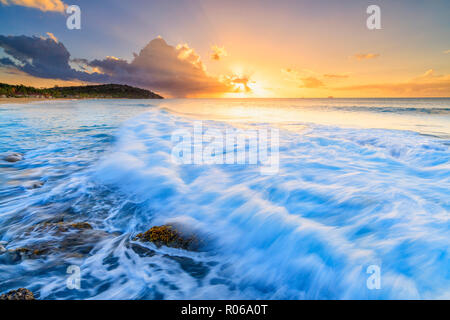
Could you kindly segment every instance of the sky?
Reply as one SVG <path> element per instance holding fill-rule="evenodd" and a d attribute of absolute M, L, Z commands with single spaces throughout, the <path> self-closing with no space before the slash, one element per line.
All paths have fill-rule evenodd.
<path fill-rule="evenodd" d="M 450 97 L 450 0 L 421 1 L 417 0 L 238 0 L 157 0 L 109 1 L 73 0 L 0 0 L 0 82 L 46 87 L 50 86 L 99 83 L 121 83 L 148 89 L 169 97 L 227 97 L 231 98 L 278 97 L 282 98 L 337 97 Z M 66 21 L 70 15 L 65 12 L 69 5 L 78 5 L 81 10 L 81 29 L 67 29 Z M 365 23 L 370 15 L 366 11 L 369 5 L 379 5 L 381 12 L 381 29 L 370 30 Z"/>

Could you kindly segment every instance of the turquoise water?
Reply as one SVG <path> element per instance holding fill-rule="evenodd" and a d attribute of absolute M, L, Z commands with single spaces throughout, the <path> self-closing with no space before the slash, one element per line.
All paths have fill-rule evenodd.
<path fill-rule="evenodd" d="M 229 299 L 233 298 L 266 299 L 429 299 L 450 297 L 450 99 L 332 99 L 182 100 L 102 100 L 62 101 L 0 106 L 0 153 L 22 152 L 25 159 L 14 163 L 0 161 L 0 239 L 8 252 L 0 254 L 0 293 L 24 286 L 43 299 Z M 203 120 L 203 131 L 213 129 L 223 132 L 231 128 L 279 128 L 279 171 L 274 175 L 262 175 L 257 165 L 179 165 L 171 157 L 173 143 L 170 136 L 178 129 L 191 130 L 198 120 Z M 200 251 L 194 252 L 139 243 L 132 239 L 137 233 L 165 223 L 177 224 L 197 234 L 206 244 Z M 45 223 L 89 221 L 94 230 L 61 232 L 53 227 L 42 227 Z M 381 288 L 370 291 L 366 285 L 369 265 L 380 266 Z M 80 266 L 81 289 L 69 289 L 66 284 L 69 265 Z M 49 248 L 48 252 L 37 255 L 22 255 L 12 252 L 18 248 Z M 41 188 L 32 188 L 37 182 L 43 183 Z"/>

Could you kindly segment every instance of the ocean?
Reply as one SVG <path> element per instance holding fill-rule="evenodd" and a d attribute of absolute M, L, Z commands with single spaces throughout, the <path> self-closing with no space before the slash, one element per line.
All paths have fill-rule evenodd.
<path fill-rule="evenodd" d="M 431 299 L 450 298 L 450 99 L 199 99 L 123 100 L 98 100 L 48 101 L 28 104 L 0 105 L 0 153 L 21 152 L 24 160 L 14 162 L 0 161 L 0 293 L 26 286 L 40 299 Z M 277 168 L 270 174 L 264 174 L 259 163 L 180 163 L 173 160 L 174 132 L 192 132 L 198 123 L 205 137 L 231 130 L 277 130 Z M 173 248 L 135 241 L 136 234 L 163 224 L 177 225 L 200 238 L 202 246 L 194 251 Z M 75 222 L 88 222 L 89 228 L 71 227 Z"/>

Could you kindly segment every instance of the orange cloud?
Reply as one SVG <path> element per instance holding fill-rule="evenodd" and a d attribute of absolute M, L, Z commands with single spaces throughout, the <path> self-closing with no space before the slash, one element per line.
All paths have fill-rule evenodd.
<path fill-rule="evenodd" d="M 60 0 L 0 0 L 0 2 L 4 5 L 15 5 L 34 8 L 38 9 L 45 12 L 48 11 L 60 12 L 64 12 L 66 5 Z"/>
<path fill-rule="evenodd" d="M 380 56 L 380 54 L 372 53 L 358 53 L 352 56 L 352 57 L 357 60 L 359 61 L 366 60 L 374 59 Z"/>
<path fill-rule="evenodd" d="M 325 74 L 323 75 L 325 78 L 336 79 L 344 79 L 349 77 L 349 75 L 345 74 Z"/>
<path fill-rule="evenodd" d="M 310 70 L 301 70 L 299 71 L 288 68 L 281 71 L 289 77 L 285 80 L 292 81 L 298 83 L 300 88 L 304 88 L 313 89 L 325 87 L 323 81 L 318 78 L 319 76 L 314 72 Z"/>
<path fill-rule="evenodd" d="M 306 88 L 318 88 L 323 87 L 325 86 L 323 82 L 320 80 L 314 77 L 309 77 L 305 78 L 302 78 L 303 86 L 299 86 L 301 87 Z"/>
<path fill-rule="evenodd" d="M 102 60 L 96 60 L 86 63 L 91 67 L 98 68 L 102 74 L 108 76 L 108 81 L 128 84 L 151 89 L 173 97 L 193 97 L 203 95 L 218 95 L 235 90 L 231 83 L 226 83 L 215 77 L 208 74 L 206 68 L 201 59 L 194 49 L 185 44 L 180 44 L 176 46 L 168 45 L 163 38 L 159 37 L 151 41 L 137 54 L 131 62 L 110 56 Z"/>
<path fill-rule="evenodd" d="M 435 77 L 440 77 L 442 76 L 437 76 L 435 73 L 434 69 L 430 69 L 428 70 L 422 75 L 416 78 L 414 78 L 418 80 L 423 79 L 429 79 Z"/>
<path fill-rule="evenodd" d="M 48 32 L 45 34 L 47 34 L 49 38 L 53 40 L 53 41 L 57 43 L 59 42 L 57 38 L 55 37 L 53 33 Z"/>
<path fill-rule="evenodd" d="M 363 91 L 370 92 L 374 94 L 389 96 L 413 96 L 417 97 L 421 96 L 428 97 L 448 97 L 450 94 L 450 75 L 436 75 L 434 70 L 430 69 L 423 74 L 406 82 L 394 83 L 379 83 L 358 85 L 335 88 L 336 90 L 353 91 Z"/>
<path fill-rule="evenodd" d="M 229 87 L 233 88 L 232 91 L 235 92 L 244 92 L 248 93 L 252 91 L 249 85 L 249 84 L 253 82 L 250 80 L 250 76 L 228 75 L 220 77 L 220 81 L 225 84 Z"/>
<path fill-rule="evenodd" d="M 212 52 L 211 55 L 211 59 L 214 60 L 218 61 L 219 60 L 223 57 L 227 56 L 228 55 L 224 47 L 218 47 L 217 45 L 213 45 L 211 48 Z"/>

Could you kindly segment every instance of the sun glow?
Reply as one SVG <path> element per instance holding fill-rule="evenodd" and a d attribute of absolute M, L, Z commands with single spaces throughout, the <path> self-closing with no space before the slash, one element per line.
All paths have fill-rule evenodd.
<path fill-rule="evenodd" d="M 224 93 L 221 97 L 228 98 L 258 98 L 271 97 L 274 93 L 264 88 L 270 87 L 269 81 L 261 77 L 250 72 L 246 72 L 244 67 L 239 65 L 237 66 L 233 66 L 231 69 L 233 75 L 222 78 L 222 80 L 234 89 L 230 92 Z"/>
<path fill-rule="evenodd" d="M 233 84 L 235 91 L 226 93 L 222 96 L 225 98 L 260 98 L 271 97 L 271 92 L 265 89 L 261 83 L 257 81 L 250 80 L 245 83 L 238 82 Z"/>

